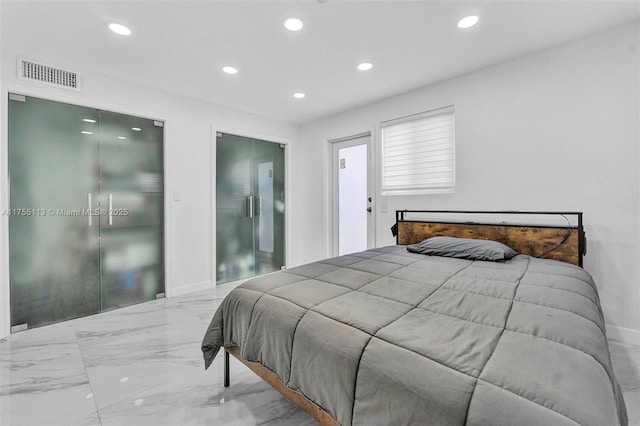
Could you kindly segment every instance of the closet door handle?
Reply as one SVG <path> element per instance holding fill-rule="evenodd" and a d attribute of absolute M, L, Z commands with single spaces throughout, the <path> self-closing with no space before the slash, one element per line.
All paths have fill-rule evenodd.
<path fill-rule="evenodd" d="M 250 195 L 246 197 L 246 216 L 249 218 L 253 218 L 254 212 L 254 202 L 253 197 L 254 196 Z"/>
<path fill-rule="evenodd" d="M 88 226 L 91 227 L 92 225 L 92 210 L 91 212 L 92 206 L 92 197 L 91 193 L 88 193 Z"/>
<path fill-rule="evenodd" d="M 259 217 L 262 215 L 262 201 L 261 197 L 257 196 L 255 197 L 257 200 L 257 212 L 256 216 Z"/>
<path fill-rule="evenodd" d="M 108 222 L 109 226 L 111 226 L 113 221 L 111 220 L 113 219 L 112 215 L 113 203 L 113 199 L 112 194 L 109 194 L 109 202 Z"/>

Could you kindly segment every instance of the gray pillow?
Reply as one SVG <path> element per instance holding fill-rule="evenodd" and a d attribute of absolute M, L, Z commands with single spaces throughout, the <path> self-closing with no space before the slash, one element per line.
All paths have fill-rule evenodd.
<path fill-rule="evenodd" d="M 509 247 L 501 243 L 490 240 L 483 240 L 439 236 L 429 238 L 417 244 L 407 246 L 407 251 L 428 255 L 441 256 L 477 260 L 493 261 L 506 260 L 513 257 L 518 254 Z"/>

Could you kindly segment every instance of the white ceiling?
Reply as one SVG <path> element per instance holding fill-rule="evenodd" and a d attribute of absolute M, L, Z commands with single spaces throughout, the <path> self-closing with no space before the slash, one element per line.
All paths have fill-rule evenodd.
<path fill-rule="evenodd" d="M 502 1 L 347 1 L 341 0 L 263 1 L 13 1 L 1 0 L 1 47 L 19 52 L 33 59 L 50 60 L 161 88 L 214 103 L 292 123 L 304 123 L 585 36 L 640 18 L 640 1 L 524 1 L 520 0 Z M 113 21 L 128 25 L 133 31 L 133 36 L 123 37 L 111 33 L 105 25 Z M 281 23 L 290 15 L 301 18 L 306 26 L 297 33 L 287 31 Z M 473 14 L 481 17 L 478 25 L 466 30 L 457 29 L 456 22 L 462 17 Z M 236 76 L 222 74 L 222 65 L 232 65 L 240 69 Z M 356 64 L 371 61 L 375 67 L 369 72 L 357 71 Z M 291 96 L 296 91 L 306 92 L 307 97 L 299 101 Z"/>

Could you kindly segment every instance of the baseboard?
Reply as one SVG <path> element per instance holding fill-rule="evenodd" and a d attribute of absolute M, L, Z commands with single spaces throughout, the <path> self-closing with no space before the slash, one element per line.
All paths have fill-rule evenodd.
<path fill-rule="evenodd" d="M 608 339 L 614 340 L 621 341 L 627 344 L 637 345 L 640 346 L 640 330 L 633 329 L 612 325 L 606 324 L 606 330 Z"/>
<path fill-rule="evenodd" d="M 175 297 L 180 296 L 199 291 L 208 290 L 215 288 L 215 283 L 209 280 L 201 282 L 183 285 L 173 288 L 167 290 L 167 297 Z"/>
<path fill-rule="evenodd" d="M 322 260 L 323 259 L 313 258 L 315 259 L 299 260 L 290 260 L 288 264 L 287 265 L 287 269 L 288 269 L 304 265 Z"/>

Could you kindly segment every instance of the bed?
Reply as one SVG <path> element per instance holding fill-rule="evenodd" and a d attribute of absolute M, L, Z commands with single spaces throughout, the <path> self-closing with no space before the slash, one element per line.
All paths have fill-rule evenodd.
<path fill-rule="evenodd" d="M 627 416 L 622 394 L 613 372 L 597 290 L 592 278 L 581 266 L 586 247 L 581 213 L 531 212 L 525 214 L 576 216 L 579 223 L 559 226 L 411 219 L 412 211 L 398 211 L 394 228 L 398 244 L 328 259 L 249 280 L 233 290 L 221 304 L 204 335 L 202 350 L 207 368 L 221 348 L 225 348 L 225 386 L 229 385 L 228 354 L 232 354 L 321 424 L 360 425 L 443 424 L 627 425 Z M 518 255 L 500 260 L 478 260 L 472 256 L 420 254 L 420 242 L 433 236 L 462 238 L 485 248 L 487 239 L 514 248 Z M 436 212 L 445 213 L 506 216 L 516 212 Z"/>

